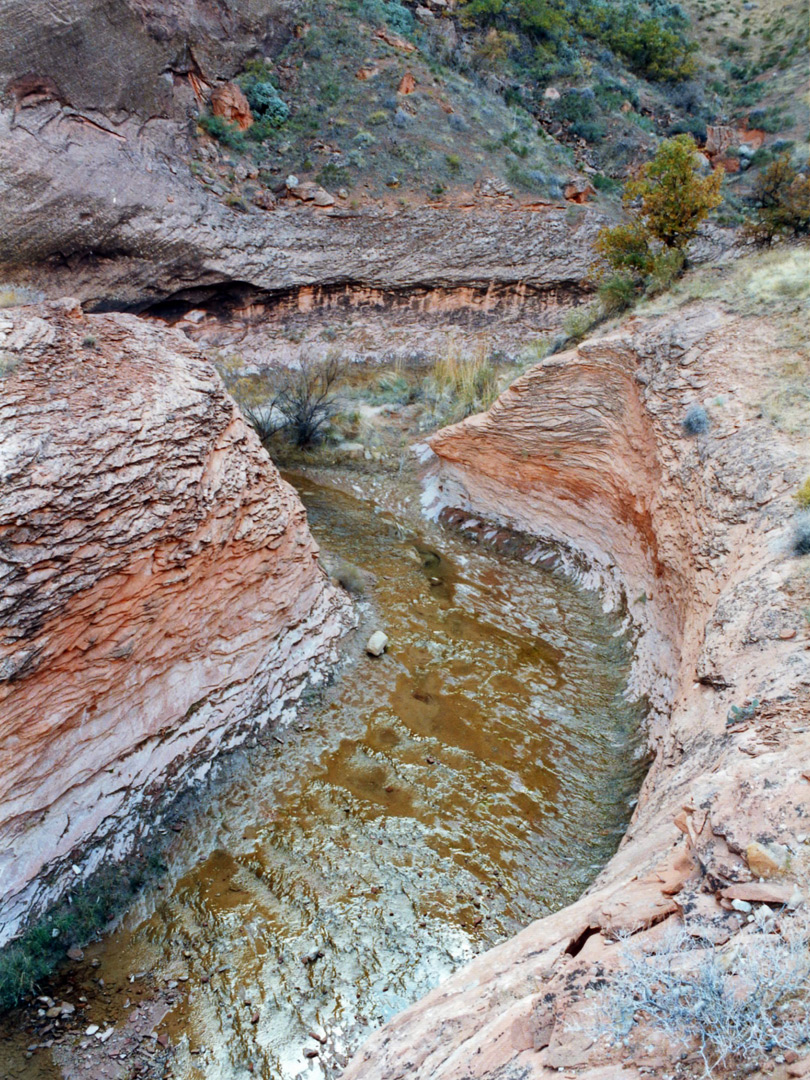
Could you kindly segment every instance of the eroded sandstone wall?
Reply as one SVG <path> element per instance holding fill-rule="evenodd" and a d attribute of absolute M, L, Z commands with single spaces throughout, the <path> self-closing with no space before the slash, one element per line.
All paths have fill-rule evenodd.
<path fill-rule="evenodd" d="M 180 333 L 124 316 L 84 316 L 74 300 L 39 310 L 20 308 L 0 313 L 0 685 L 0 944 L 59 891 L 73 864 L 86 873 L 106 854 L 122 854 L 140 825 L 138 807 L 204 773 L 213 754 L 237 743 L 251 727 L 288 718 L 306 682 L 321 679 L 349 617 L 347 602 L 321 571 L 301 502 L 276 470 L 210 367 Z"/>
<path fill-rule="evenodd" d="M 804 431 L 779 429 L 762 411 L 786 364 L 803 362 L 780 347 L 778 332 L 762 320 L 735 318 L 714 307 L 694 305 L 657 319 L 632 319 L 619 331 L 544 362 L 519 379 L 489 411 L 433 436 L 424 502 L 432 514 L 451 507 L 533 533 L 557 545 L 564 563 L 613 602 L 622 594 L 640 634 L 634 684 L 657 705 L 649 732 L 654 761 L 627 834 L 616 855 L 581 900 L 478 958 L 372 1036 L 343 1073 L 346 1080 L 549 1080 L 562 1072 L 594 1080 L 661 1075 L 705 1075 L 702 1062 L 677 1040 L 642 1024 L 624 1044 L 607 1042 L 613 979 L 627 962 L 625 948 L 639 948 L 654 965 L 674 926 L 683 927 L 696 946 L 680 960 L 683 972 L 699 965 L 713 944 L 728 947 L 727 970 L 733 970 L 734 949 L 754 953 L 759 944 L 752 909 L 802 906 L 808 896 L 810 795 L 810 633 L 804 613 L 810 593 L 806 559 L 796 559 L 790 545 L 795 489 L 810 470 L 810 453 Z M 711 420 L 708 431 L 690 438 L 681 423 L 689 405 L 703 403 Z"/>

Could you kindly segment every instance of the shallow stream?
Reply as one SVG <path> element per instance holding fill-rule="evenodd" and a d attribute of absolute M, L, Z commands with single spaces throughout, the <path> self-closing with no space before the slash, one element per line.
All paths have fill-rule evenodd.
<path fill-rule="evenodd" d="M 625 830 L 642 774 L 639 728 L 643 708 L 624 699 L 631 650 L 617 617 L 603 615 L 597 596 L 579 591 L 559 574 L 499 556 L 449 533 L 297 477 L 326 564 L 364 589 L 359 601 L 363 620 L 352 657 L 333 686 L 313 700 L 295 727 L 236 757 L 203 805 L 188 816 L 170 850 L 168 877 L 142 894 L 114 933 L 86 951 L 102 1003 L 89 996 L 87 1020 L 127 1007 L 144 978 L 177 998 L 164 1024 L 175 1050 L 169 1073 L 178 1078 L 287 1080 L 334 1075 L 367 1034 L 469 959 L 579 895 L 609 858 Z M 389 651 L 378 660 L 365 656 L 359 645 L 379 626 L 391 637 Z"/>

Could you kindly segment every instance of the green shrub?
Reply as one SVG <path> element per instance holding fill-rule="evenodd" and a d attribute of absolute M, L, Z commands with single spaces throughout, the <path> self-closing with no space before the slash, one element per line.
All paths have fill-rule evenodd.
<path fill-rule="evenodd" d="M 248 72 L 238 77 L 237 81 L 249 102 L 254 119 L 254 124 L 266 129 L 273 129 L 281 127 L 287 120 L 290 114 L 290 107 L 281 97 L 276 87 L 269 79 L 263 78 L 254 73 Z"/>
<path fill-rule="evenodd" d="M 687 411 L 683 421 L 682 426 L 685 433 L 690 436 L 705 433 L 710 428 L 710 422 L 709 417 L 704 407 L 699 404 L 693 404 Z"/>
<path fill-rule="evenodd" d="M 615 226 L 603 228 L 598 235 L 594 245 L 595 249 L 614 269 L 634 272 L 637 277 L 645 277 L 652 271 L 653 261 L 652 239 L 644 221 L 632 216 L 630 219 Z"/>
<path fill-rule="evenodd" d="M 570 129 L 571 133 L 591 144 L 597 144 L 603 141 L 607 133 L 605 122 L 598 121 L 579 121 L 571 125 Z"/>
<path fill-rule="evenodd" d="M 638 291 L 636 281 L 630 273 L 614 273 L 603 278 L 600 282 L 598 288 L 598 295 L 606 315 L 618 314 L 632 306 L 636 299 Z"/>
<path fill-rule="evenodd" d="M 810 554 L 810 511 L 805 510 L 798 514 L 794 522 L 793 528 L 792 545 L 793 551 L 796 556 L 802 556 Z"/>
<path fill-rule="evenodd" d="M 600 307 L 596 305 L 588 305 L 575 307 L 567 313 L 563 321 L 563 330 L 568 341 L 576 343 L 584 339 L 588 332 L 602 320 L 602 312 Z"/>
<path fill-rule="evenodd" d="M 675 29 L 667 28 L 654 18 L 643 19 L 639 22 L 628 14 L 625 8 L 626 17 L 617 25 L 608 38 L 611 47 L 628 62 L 631 67 L 653 80 L 668 81 L 680 81 L 691 77 L 697 69 L 694 54 L 697 50 L 697 44 L 688 41 Z"/>
<path fill-rule="evenodd" d="M 595 118 L 600 112 L 593 90 L 569 90 L 562 94 L 559 100 L 555 103 L 554 114 L 560 119 L 570 123 L 584 122 Z"/>
<path fill-rule="evenodd" d="M 615 192 L 621 186 L 620 182 L 605 174 L 598 173 L 592 177 L 593 186 L 599 191 L 610 193 Z"/>
<path fill-rule="evenodd" d="M 362 0 L 359 13 L 374 25 L 387 25 L 398 34 L 407 36 L 413 33 L 415 25 L 414 17 L 411 11 L 396 0 Z"/>
<path fill-rule="evenodd" d="M 648 296 L 655 296 L 668 290 L 682 274 L 685 263 L 685 255 L 679 248 L 661 250 L 654 253 L 646 278 L 645 291 Z"/>
<path fill-rule="evenodd" d="M 796 500 L 800 508 L 804 510 L 810 509 L 810 477 L 808 477 L 799 488 L 796 495 Z"/>
<path fill-rule="evenodd" d="M 759 242 L 770 243 L 779 236 L 804 234 L 810 232 L 810 175 L 800 173 L 792 163 L 789 151 L 785 151 L 761 172 L 755 181 L 752 196 L 754 211 L 746 226 L 746 233 Z"/>
<path fill-rule="evenodd" d="M 351 184 L 350 178 L 347 175 L 346 169 L 339 167 L 333 163 L 327 162 L 316 176 L 316 182 L 326 188 L 334 187 L 342 185 L 350 188 Z"/>
<path fill-rule="evenodd" d="M 239 153 L 245 153 L 247 149 L 247 144 L 244 134 L 239 128 L 237 124 L 229 122 L 222 117 L 207 113 L 203 113 L 198 118 L 198 126 L 223 145 Z"/>

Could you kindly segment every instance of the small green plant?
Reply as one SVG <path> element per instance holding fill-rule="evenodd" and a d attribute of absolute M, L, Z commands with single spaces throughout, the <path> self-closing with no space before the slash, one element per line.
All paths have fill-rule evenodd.
<path fill-rule="evenodd" d="M 247 149 L 247 142 L 244 134 L 235 123 L 229 122 L 222 117 L 207 113 L 203 113 L 198 118 L 197 122 L 199 127 L 223 145 L 239 153 L 245 153 Z"/>
<path fill-rule="evenodd" d="M 810 554 L 810 510 L 804 510 L 799 513 L 794 520 L 792 540 L 792 545 L 793 553 L 797 556 L 802 556 Z"/>
<path fill-rule="evenodd" d="M 13 1008 L 63 961 L 69 947 L 84 945 L 106 926 L 110 919 L 128 905 L 147 878 L 166 870 L 158 854 L 154 851 L 146 855 L 140 854 L 131 857 L 125 865 L 105 864 L 89 878 L 72 890 L 70 896 L 57 904 L 16 939 L 0 951 L 0 1012 Z"/>
<path fill-rule="evenodd" d="M 749 704 L 741 706 L 732 705 L 727 715 L 726 725 L 731 726 L 748 721 L 753 719 L 760 704 L 759 699 L 754 698 Z"/>
<path fill-rule="evenodd" d="M 445 159 L 448 169 L 453 173 L 458 174 L 461 170 L 461 160 L 458 154 L 447 154 Z"/>
<path fill-rule="evenodd" d="M 82 342 L 82 346 L 89 349 L 95 347 L 97 342 L 95 336 L 91 335 L 88 335 L 83 338 Z"/>
<path fill-rule="evenodd" d="M 692 436 L 704 433 L 709 430 L 710 424 L 710 419 L 704 407 L 699 404 L 693 404 L 687 411 L 682 423 L 683 430 L 687 435 Z"/>
<path fill-rule="evenodd" d="M 810 509 L 810 477 L 808 477 L 800 486 L 795 497 L 800 509 L 805 510 Z"/>

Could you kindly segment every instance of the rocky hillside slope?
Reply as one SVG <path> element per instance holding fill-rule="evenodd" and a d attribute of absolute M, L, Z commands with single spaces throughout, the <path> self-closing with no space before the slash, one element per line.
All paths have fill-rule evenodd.
<path fill-rule="evenodd" d="M 213 755 L 238 743 L 253 727 L 288 720 L 303 689 L 323 677 L 348 619 L 348 602 L 321 571 L 301 502 L 275 469 L 212 369 L 180 334 L 124 315 L 84 316 L 75 299 L 38 309 L 20 308 L 0 312 L 0 593 L 0 944 L 107 856 L 121 857 L 129 850 L 164 797 L 204 774 Z"/>
<path fill-rule="evenodd" d="M 551 1077 L 560 1071 L 594 1079 L 668 1073 L 682 1056 L 686 1074 L 702 1074 L 702 1065 L 679 1038 L 640 1024 L 618 1045 L 604 1039 L 631 949 L 640 965 L 665 972 L 672 927 L 686 927 L 678 969 L 693 976 L 713 945 L 723 946 L 724 971 L 792 932 L 786 915 L 768 937 L 759 930 L 762 911 L 803 903 L 810 879 L 807 821 L 810 814 L 810 662 L 808 557 L 796 553 L 794 492 L 810 471 L 807 440 L 778 429 L 762 410 L 784 370 L 804 370 L 805 360 L 781 346 L 774 326 L 698 303 L 658 319 L 632 319 L 619 331 L 547 360 L 518 380 L 488 412 L 435 434 L 425 500 L 431 511 L 455 519 L 474 536 L 488 519 L 547 539 L 569 569 L 604 589 L 607 603 L 622 598 L 640 634 L 633 685 L 655 704 L 649 739 L 655 759 L 621 849 L 585 896 L 570 908 L 531 925 L 513 940 L 480 957 L 372 1037 L 345 1073 L 346 1080 L 403 1077 L 415 1080 Z M 690 434 L 683 421 L 690 407 L 702 407 L 705 419 Z M 764 1049 L 746 1062 L 774 1068 Z M 692 999 L 704 993 L 697 973 Z"/>

